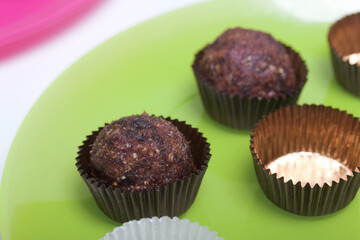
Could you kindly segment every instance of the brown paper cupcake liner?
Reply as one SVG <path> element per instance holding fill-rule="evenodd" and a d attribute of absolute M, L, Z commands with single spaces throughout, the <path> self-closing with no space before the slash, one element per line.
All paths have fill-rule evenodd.
<path fill-rule="evenodd" d="M 132 191 L 122 191 L 118 188 L 101 184 L 94 179 L 89 168 L 90 150 L 101 128 L 89 135 L 79 148 L 78 156 L 76 165 L 81 176 L 88 187 L 100 209 L 108 216 L 114 220 L 123 223 L 132 220 L 138 220 L 142 218 L 157 216 L 157 217 L 166 216 L 172 217 L 182 215 L 192 204 L 196 197 L 204 175 L 207 169 L 210 158 L 210 145 L 198 130 L 183 122 L 166 118 L 165 120 L 171 121 L 174 124 L 190 143 L 191 152 L 197 168 L 196 172 L 187 177 L 178 180 L 174 183 L 169 183 L 165 186 L 161 186 L 150 190 Z"/>
<path fill-rule="evenodd" d="M 328 107 L 312 105 L 305 105 L 301 106 L 288 106 L 266 116 L 257 124 L 251 135 L 251 143 L 250 147 L 257 178 L 265 195 L 275 204 L 286 211 L 305 216 L 317 216 L 331 213 L 343 208 L 353 200 L 360 186 L 360 124 L 359 119 L 342 111 Z M 309 152 L 321 154 L 336 160 L 349 168 L 353 173 L 343 178 L 335 179 L 329 184 L 325 182 L 322 186 L 316 183 L 312 187 L 308 181 L 305 186 L 293 180 L 285 181 L 283 176 L 279 178 L 276 173 L 271 173 L 267 166 L 272 161 L 287 154 L 297 152 Z M 296 171 L 303 171 L 303 169 L 296 169 Z"/>
<path fill-rule="evenodd" d="M 194 72 L 204 107 L 208 114 L 217 121 L 223 124 L 234 128 L 250 130 L 255 126 L 255 124 L 262 116 L 274 111 L 283 106 L 296 104 L 301 91 L 307 79 L 307 68 L 304 62 L 299 55 L 299 54 L 289 47 L 284 45 L 290 57 L 297 78 L 298 88 L 291 92 L 285 97 L 280 97 L 265 99 L 242 97 L 238 95 L 231 95 L 223 91 L 219 90 L 215 87 L 209 84 L 197 70 L 198 69 L 198 65 L 197 61 L 194 62 L 193 67 Z"/>
<path fill-rule="evenodd" d="M 341 19 L 331 26 L 328 34 L 328 38 L 333 66 L 336 78 L 341 85 L 347 90 L 355 95 L 360 96 L 360 64 L 350 64 L 349 60 L 345 57 L 355 53 L 360 53 L 360 12 L 355 14 L 349 15 Z"/>

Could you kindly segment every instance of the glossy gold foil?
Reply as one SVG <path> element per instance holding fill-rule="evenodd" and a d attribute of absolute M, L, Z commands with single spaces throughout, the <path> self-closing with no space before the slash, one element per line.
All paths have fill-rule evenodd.
<path fill-rule="evenodd" d="M 360 53 L 353 53 L 355 54 L 351 54 L 343 57 L 343 61 L 350 61 L 348 62 L 352 65 L 353 65 L 357 64 L 355 65 L 360 66 Z"/>
<path fill-rule="evenodd" d="M 295 183 L 300 181 L 303 188 L 308 182 L 312 188 L 317 184 L 322 187 L 326 182 L 329 186 L 334 181 L 339 182 L 340 178 L 346 180 L 346 175 L 353 175 L 351 170 L 343 164 L 338 161 L 334 159 L 330 158 L 318 153 L 308 152 L 293 152 L 280 157 L 268 164 L 265 168 L 269 168 L 271 173 L 276 173 L 278 178 L 283 177 L 285 182 L 291 180 Z"/>

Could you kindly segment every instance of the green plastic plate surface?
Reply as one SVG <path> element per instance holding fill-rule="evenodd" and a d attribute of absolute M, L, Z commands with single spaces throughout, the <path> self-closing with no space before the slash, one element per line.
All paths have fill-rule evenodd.
<path fill-rule="evenodd" d="M 215 1 L 203 3 L 169 13 L 141 24 L 116 36 L 93 50 L 70 67 L 43 93 L 26 117 L 17 134 L 7 159 L 0 192 L 0 224 L 3 240 L 34 239 L 99 239 L 119 225 L 103 214 L 96 205 L 74 165 L 78 147 L 89 133 L 104 124 L 123 116 L 142 113 L 145 109 L 149 114 L 168 116 L 184 120 L 201 130 L 211 144 L 212 157 L 196 200 L 189 210 L 181 216 L 209 227 L 227 240 L 246 239 L 360 239 L 360 196 L 356 197 L 346 208 L 330 215 L 319 217 L 302 217 L 287 212 L 277 207 L 265 197 L 257 181 L 249 149 L 249 131 L 236 130 L 220 125 L 209 117 L 204 111 L 191 68 L 195 53 L 227 28 L 240 26 L 269 32 L 277 39 L 291 46 L 302 55 L 309 69 L 308 80 L 298 102 L 329 105 L 346 111 L 360 117 L 360 99 L 345 91 L 336 81 L 332 70 L 327 40 L 328 24 L 311 24 L 300 21 L 281 11 L 266 1 L 252 1 Z"/>

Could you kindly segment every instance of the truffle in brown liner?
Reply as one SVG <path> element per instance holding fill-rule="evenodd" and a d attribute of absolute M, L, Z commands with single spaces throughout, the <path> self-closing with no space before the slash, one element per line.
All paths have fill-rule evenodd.
<path fill-rule="evenodd" d="M 335 75 L 339 83 L 347 90 L 355 95 L 360 96 L 360 13 L 354 13 L 356 14 L 349 15 L 339 20 L 331 26 L 328 34 L 328 38 Z M 353 61 L 352 58 L 357 58 L 357 60 Z"/>
<path fill-rule="evenodd" d="M 191 206 L 196 197 L 204 175 L 207 169 L 210 158 L 210 145 L 200 132 L 184 122 L 165 118 L 179 129 L 189 143 L 192 155 L 196 165 L 196 173 L 191 173 L 191 175 L 178 180 L 174 183 L 169 183 L 165 186 L 161 186 L 147 190 L 122 191 L 112 185 L 107 186 L 96 181 L 91 174 L 91 170 L 89 166 L 91 147 L 102 127 L 90 134 L 79 149 L 76 165 L 81 176 L 85 182 L 101 210 L 108 216 L 114 220 L 123 223 L 132 220 L 138 220 L 142 218 L 157 216 L 157 217 L 166 216 L 172 217 L 181 215 Z"/>
<path fill-rule="evenodd" d="M 328 214 L 343 208 L 353 200 L 360 185 L 360 176 L 359 172 L 360 160 L 360 120 L 342 111 L 328 107 L 312 105 L 304 105 L 302 106 L 288 106 L 266 116 L 257 124 L 251 135 L 251 143 L 250 147 L 257 178 L 265 194 L 271 201 L 284 210 L 300 215 L 313 216 Z M 300 154 L 304 152 L 312 154 L 316 153 L 327 157 L 349 170 L 349 174 L 344 176 L 338 171 L 333 171 L 329 181 L 320 183 L 310 183 L 315 176 L 304 178 L 300 181 L 284 180 L 289 178 L 285 173 L 281 177 L 275 172 L 271 172 L 268 166 L 279 158 L 290 153 Z M 322 168 L 310 169 L 317 163 L 313 164 L 305 168 L 297 167 L 296 171 L 305 175 L 307 170 L 320 175 Z M 316 156 L 312 161 L 320 161 Z"/>
<path fill-rule="evenodd" d="M 291 48 L 283 44 L 290 58 L 292 66 L 294 70 L 297 83 L 297 87 L 294 91 L 289 91 L 286 97 L 279 96 L 267 99 L 255 97 L 251 98 L 244 96 L 236 95 L 230 95 L 229 93 L 219 90 L 207 82 L 202 74 L 198 71 L 199 65 L 198 60 L 203 53 L 201 50 L 196 56 L 192 67 L 195 75 L 202 100 L 205 109 L 210 116 L 217 121 L 223 124 L 234 128 L 250 130 L 255 126 L 255 124 L 262 116 L 274 111 L 284 106 L 296 104 L 301 91 L 307 79 L 307 68 L 300 55 Z"/>

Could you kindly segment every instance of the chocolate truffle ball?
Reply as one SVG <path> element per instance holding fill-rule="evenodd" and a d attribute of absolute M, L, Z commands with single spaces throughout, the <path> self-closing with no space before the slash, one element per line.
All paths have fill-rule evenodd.
<path fill-rule="evenodd" d="M 192 157 L 189 145 L 184 136 L 172 123 L 159 117 L 148 116 L 145 112 L 144 114 L 125 117 L 115 121 L 105 126 L 99 133 L 92 147 L 90 161 L 93 166 L 101 176 L 106 183 L 111 184 L 123 190 L 134 190 L 149 189 L 170 183 L 189 175 L 196 170 L 195 164 Z M 96 180 L 101 182 L 101 178 Z"/>
<path fill-rule="evenodd" d="M 289 57 L 285 47 L 274 39 L 271 35 L 258 31 L 239 28 L 235 28 L 226 31 L 221 35 L 212 43 L 208 45 L 201 51 L 197 55 L 193 67 L 196 75 L 200 74 L 202 79 L 218 89 L 233 95 L 237 94 L 243 97 L 248 97 L 269 98 L 281 96 L 285 97 L 289 91 L 295 90 L 297 86 L 296 77 Z"/>

